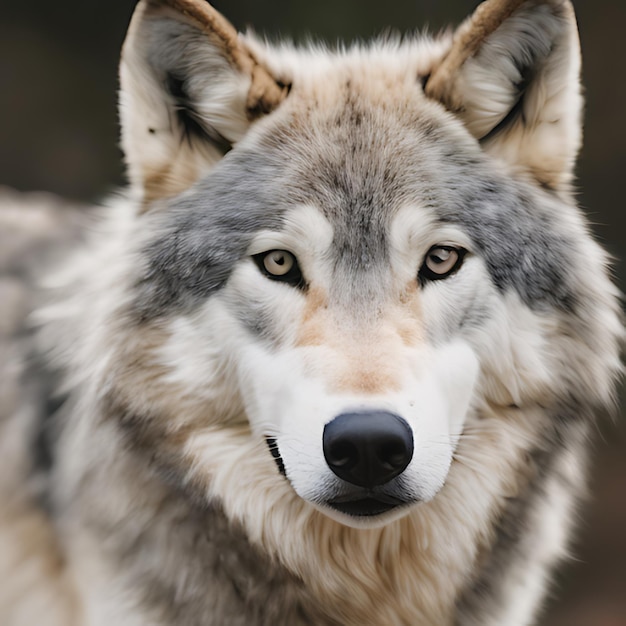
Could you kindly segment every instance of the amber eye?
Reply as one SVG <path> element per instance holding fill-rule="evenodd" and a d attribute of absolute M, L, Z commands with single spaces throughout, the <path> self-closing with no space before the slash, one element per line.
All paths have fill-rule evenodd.
<path fill-rule="evenodd" d="M 263 264 L 266 271 L 273 276 L 285 276 L 296 264 L 295 258 L 290 252 L 279 250 L 274 250 L 265 254 L 263 258 Z"/>
<path fill-rule="evenodd" d="M 420 269 L 420 278 L 430 280 L 438 280 L 446 278 L 458 270 L 462 264 L 465 255 L 467 251 L 464 249 L 446 245 L 436 245 L 429 250 Z"/>
<path fill-rule="evenodd" d="M 303 286 L 304 282 L 295 256 L 290 252 L 283 250 L 273 250 L 255 255 L 252 258 L 265 276 L 273 280 L 285 282 L 295 286 Z"/>

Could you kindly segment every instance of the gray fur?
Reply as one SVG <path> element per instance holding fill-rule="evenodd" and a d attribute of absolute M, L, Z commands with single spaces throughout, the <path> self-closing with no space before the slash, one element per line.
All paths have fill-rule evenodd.
<path fill-rule="evenodd" d="M 178 307 L 187 307 L 201 302 L 224 285 L 235 265 L 245 254 L 253 235 L 261 229 L 280 229 L 281 217 L 286 208 L 276 191 L 277 179 L 276 173 L 281 164 L 276 155 L 266 155 L 243 151 L 230 152 L 211 174 L 186 194 L 167 203 L 161 227 L 161 237 L 150 244 L 145 252 L 148 259 L 148 266 L 138 285 L 137 309 L 142 318 L 150 318 Z"/>
<path fill-rule="evenodd" d="M 566 312 L 572 312 L 578 299 L 572 274 L 577 264 L 576 253 L 577 242 L 557 225 L 562 212 L 570 210 L 553 195 L 532 190 L 522 183 L 517 184 L 500 180 L 483 167 L 477 176 L 475 169 L 450 178 L 445 188 L 452 193 L 437 205 L 443 220 L 459 224 L 467 231 L 487 264 L 494 284 L 501 290 L 513 289 L 530 308 L 536 309 L 556 307 Z"/>
<path fill-rule="evenodd" d="M 197 305 L 225 284 L 235 264 L 243 258 L 252 236 L 260 230 L 281 228 L 281 218 L 287 210 L 303 203 L 318 207 L 331 222 L 335 235 L 333 250 L 338 288 L 335 295 L 353 310 L 363 303 L 377 303 L 385 292 L 389 223 L 403 203 L 432 207 L 442 221 L 457 224 L 470 236 L 477 254 L 484 258 L 495 285 L 502 291 L 515 290 L 530 308 L 554 307 L 571 312 L 579 298 L 572 281 L 576 265 L 576 241 L 557 225 L 563 211 L 570 210 L 554 194 L 498 174 L 475 142 L 458 143 L 456 135 L 436 126 L 428 115 L 406 117 L 369 108 L 348 88 L 345 103 L 338 111 L 311 113 L 314 119 L 302 125 L 317 129 L 291 133 L 292 119 L 273 127 L 250 149 L 240 148 L 229 154 L 192 192 L 168 203 L 162 237 L 148 246 L 149 266 L 141 281 L 138 307 L 142 316 L 151 317 L 175 308 Z M 359 133 L 349 124 L 355 121 Z M 396 158 L 388 158 L 392 149 Z"/>

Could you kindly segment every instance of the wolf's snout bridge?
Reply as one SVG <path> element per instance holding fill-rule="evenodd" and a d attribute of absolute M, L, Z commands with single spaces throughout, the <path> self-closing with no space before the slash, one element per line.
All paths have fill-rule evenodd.
<path fill-rule="evenodd" d="M 406 421 L 397 415 L 387 412 L 362 412 L 341 414 L 325 426 L 323 436 L 323 450 L 326 461 L 331 470 L 340 478 L 351 484 L 361 487 L 370 488 L 385 484 L 403 472 L 410 462 L 413 455 L 413 437 L 411 429 Z"/>

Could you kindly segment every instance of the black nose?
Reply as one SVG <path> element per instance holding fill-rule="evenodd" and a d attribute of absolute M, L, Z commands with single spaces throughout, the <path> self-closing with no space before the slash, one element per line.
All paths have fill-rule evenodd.
<path fill-rule="evenodd" d="M 325 458 L 331 470 L 340 478 L 354 485 L 369 488 L 387 483 L 402 472 L 408 466 L 413 454 L 413 437 L 411 429 L 406 421 L 397 415 L 386 412 L 362 412 L 341 414 L 325 426 L 323 436 L 323 449 Z"/>

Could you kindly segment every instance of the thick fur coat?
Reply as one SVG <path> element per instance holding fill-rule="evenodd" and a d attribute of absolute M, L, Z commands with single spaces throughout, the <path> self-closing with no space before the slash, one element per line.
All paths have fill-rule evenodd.
<path fill-rule="evenodd" d="M 587 443 L 596 420 L 612 404 L 622 332 L 616 291 L 609 279 L 606 256 L 591 236 L 569 188 L 581 137 L 580 57 L 573 8 L 568 0 L 488 0 L 452 35 L 381 42 L 339 50 L 274 46 L 238 33 L 203 0 L 140 0 L 122 53 L 120 111 L 130 185 L 124 195 L 96 215 L 5 197 L 0 217 L 7 246 L 2 248 L 2 390 L 0 394 L 0 622 L 4 625 L 96 626 L 323 625 L 521 626 L 535 623 L 555 566 L 565 554 L 577 502 L 584 490 Z M 350 437 L 340 450 L 330 433 L 349 420 Z M 358 474 L 354 447 L 377 446 Z M 61 248 L 65 255 L 55 271 L 46 270 Z"/>

